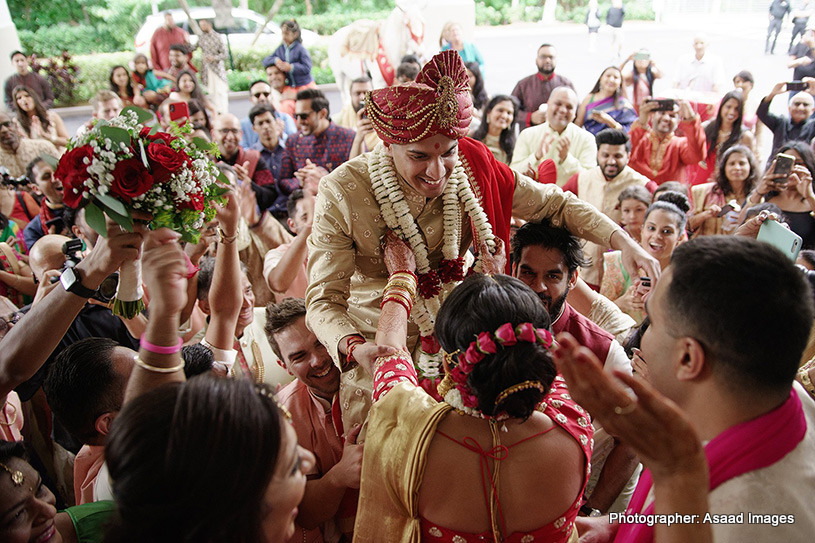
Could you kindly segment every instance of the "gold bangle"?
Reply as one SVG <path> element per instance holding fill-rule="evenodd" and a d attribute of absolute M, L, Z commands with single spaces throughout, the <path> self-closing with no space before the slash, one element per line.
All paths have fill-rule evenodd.
<path fill-rule="evenodd" d="M 224 231 L 223 231 L 220 226 L 218 227 L 219 241 L 220 243 L 229 244 L 233 243 L 238 237 L 237 231 L 234 235 L 230 236 L 225 235 Z"/>
<path fill-rule="evenodd" d="M 159 367 L 150 365 L 145 362 L 137 355 L 134 360 L 136 365 L 147 371 L 155 373 L 166 374 L 176 372 L 184 369 L 185 365 L 183 359 L 177 366 L 167 367 Z"/>

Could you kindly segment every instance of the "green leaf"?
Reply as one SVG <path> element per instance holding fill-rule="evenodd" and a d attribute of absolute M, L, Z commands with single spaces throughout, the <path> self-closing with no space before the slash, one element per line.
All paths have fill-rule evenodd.
<path fill-rule="evenodd" d="M 131 143 L 131 137 L 129 132 L 124 129 L 112 126 L 102 126 L 99 130 L 104 138 L 109 138 L 114 144 L 114 146 L 118 148 L 120 144 L 124 144 L 129 147 Z"/>
<path fill-rule="evenodd" d="M 150 135 L 154 135 L 160 132 L 161 130 L 161 126 L 158 124 L 156 124 L 150 129 L 149 134 Z"/>
<path fill-rule="evenodd" d="M 100 202 L 97 202 L 105 214 L 128 232 L 133 232 L 133 220 L 130 214 L 130 210 L 126 209 L 126 214 L 123 215 L 111 209 Z"/>
<path fill-rule="evenodd" d="M 93 196 L 102 204 L 102 205 L 116 213 L 125 216 L 129 216 L 129 212 L 122 202 L 108 195 L 97 194 Z"/>
<path fill-rule="evenodd" d="M 122 110 L 121 114 L 125 114 L 128 112 L 132 111 L 136 113 L 138 122 L 141 124 L 151 121 L 154 117 L 152 113 L 141 108 L 132 105 L 126 107 Z"/>
<path fill-rule="evenodd" d="M 51 155 L 47 154 L 43 154 L 39 157 L 55 170 L 57 169 L 59 159 Z"/>
<path fill-rule="evenodd" d="M 91 228 L 103 237 L 107 237 L 107 230 L 104 212 L 96 205 L 91 201 L 85 208 L 85 220 Z"/>
<path fill-rule="evenodd" d="M 217 181 L 228 187 L 231 185 L 229 178 L 226 175 L 223 171 L 219 170 L 219 172 L 216 178 Z"/>
<path fill-rule="evenodd" d="M 213 197 L 219 197 L 225 195 L 231 190 L 227 187 L 216 185 L 211 185 L 210 192 Z"/>
<path fill-rule="evenodd" d="M 207 151 L 211 146 L 212 143 L 201 137 L 194 137 L 192 141 L 192 145 L 198 149 L 203 151 Z"/>

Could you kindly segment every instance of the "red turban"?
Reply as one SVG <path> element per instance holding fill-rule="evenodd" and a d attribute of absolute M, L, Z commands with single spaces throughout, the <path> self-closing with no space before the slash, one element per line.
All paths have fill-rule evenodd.
<path fill-rule="evenodd" d="M 413 143 L 438 134 L 457 139 L 466 136 L 472 115 L 472 100 L 468 84 L 468 79 L 463 62 L 456 51 L 448 50 L 435 55 L 421 70 L 415 82 L 407 84 L 370 91 L 366 99 L 366 113 L 380 139 L 386 143 L 395 144 Z"/>

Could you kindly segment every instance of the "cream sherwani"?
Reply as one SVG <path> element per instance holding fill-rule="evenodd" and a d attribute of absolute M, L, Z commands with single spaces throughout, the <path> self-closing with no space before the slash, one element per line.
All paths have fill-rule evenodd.
<path fill-rule="evenodd" d="M 577 194 L 580 199 L 591 204 L 619 225 L 621 213 L 618 207 L 618 196 L 626 188 L 637 185 L 644 186 L 651 180 L 627 166 L 615 177 L 610 181 L 606 180 L 599 165 L 593 168 L 580 172 L 577 179 Z M 581 268 L 580 275 L 588 283 L 595 285 L 600 285 L 602 277 L 602 267 L 604 247 L 587 241 L 584 247 L 584 255 L 591 259 L 591 265 Z"/>
<path fill-rule="evenodd" d="M 309 285 L 306 295 L 308 325 L 327 348 L 336 363 L 341 365 L 338 343 L 346 336 L 358 333 L 373 341 L 380 312 L 381 297 L 388 278 L 381 246 L 387 229 L 372 189 L 366 154 L 344 163 L 321 180 L 316 202 L 313 230 L 308 240 L 309 253 L 308 266 Z M 612 235 L 619 227 L 588 204 L 550 184 L 541 184 L 515 173 L 515 186 L 512 202 L 512 215 L 528 220 L 538 220 L 548 216 L 556 225 L 564 225 L 577 235 L 607 246 Z M 442 197 L 428 200 L 416 192 L 400 178 L 400 185 L 410 210 L 426 241 L 431 267 L 436 268 L 442 258 L 443 226 Z M 343 373 L 340 396 L 345 424 L 364 421 L 371 402 L 371 377 L 360 367 Z M 458 254 L 465 255 L 472 242 L 471 228 L 464 228 Z M 418 327 L 411 321 L 409 325 L 407 347 L 413 350 L 418 340 Z"/>
<path fill-rule="evenodd" d="M 557 168 L 557 186 L 562 187 L 570 177 L 576 173 L 596 166 L 597 149 L 594 136 L 589 132 L 579 127 L 573 123 L 569 123 L 561 134 L 551 128 L 548 122 L 525 129 L 519 135 L 513 153 L 511 168 L 523 174 L 529 165 L 536 171 L 542 160 L 553 159 Z M 570 146 L 566 157 L 561 163 L 557 149 L 557 142 L 564 137 L 569 137 Z M 546 136 L 553 138 L 548 150 L 539 160 L 534 156 Z"/>

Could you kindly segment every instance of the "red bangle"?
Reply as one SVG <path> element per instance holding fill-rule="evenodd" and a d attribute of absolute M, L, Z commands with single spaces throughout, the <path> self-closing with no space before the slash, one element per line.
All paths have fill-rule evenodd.
<path fill-rule="evenodd" d="M 400 304 L 406 311 L 409 318 L 411 313 L 412 307 L 403 297 L 394 295 L 390 295 L 384 297 L 381 303 L 381 308 L 384 307 L 386 302 L 394 302 Z"/>
<path fill-rule="evenodd" d="M 353 357 L 353 351 L 355 347 L 366 342 L 365 338 L 360 335 L 353 335 L 348 341 L 346 348 L 346 358 L 349 363 L 357 361 Z"/>
<path fill-rule="evenodd" d="M 150 343 L 146 338 L 144 333 L 140 339 L 140 347 L 149 352 L 156 354 L 168 355 L 177 353 L 181 351 L 183 343 L 183 339 L 179 337 L 177 345 L 171 346 L 160 346 Z"/>

